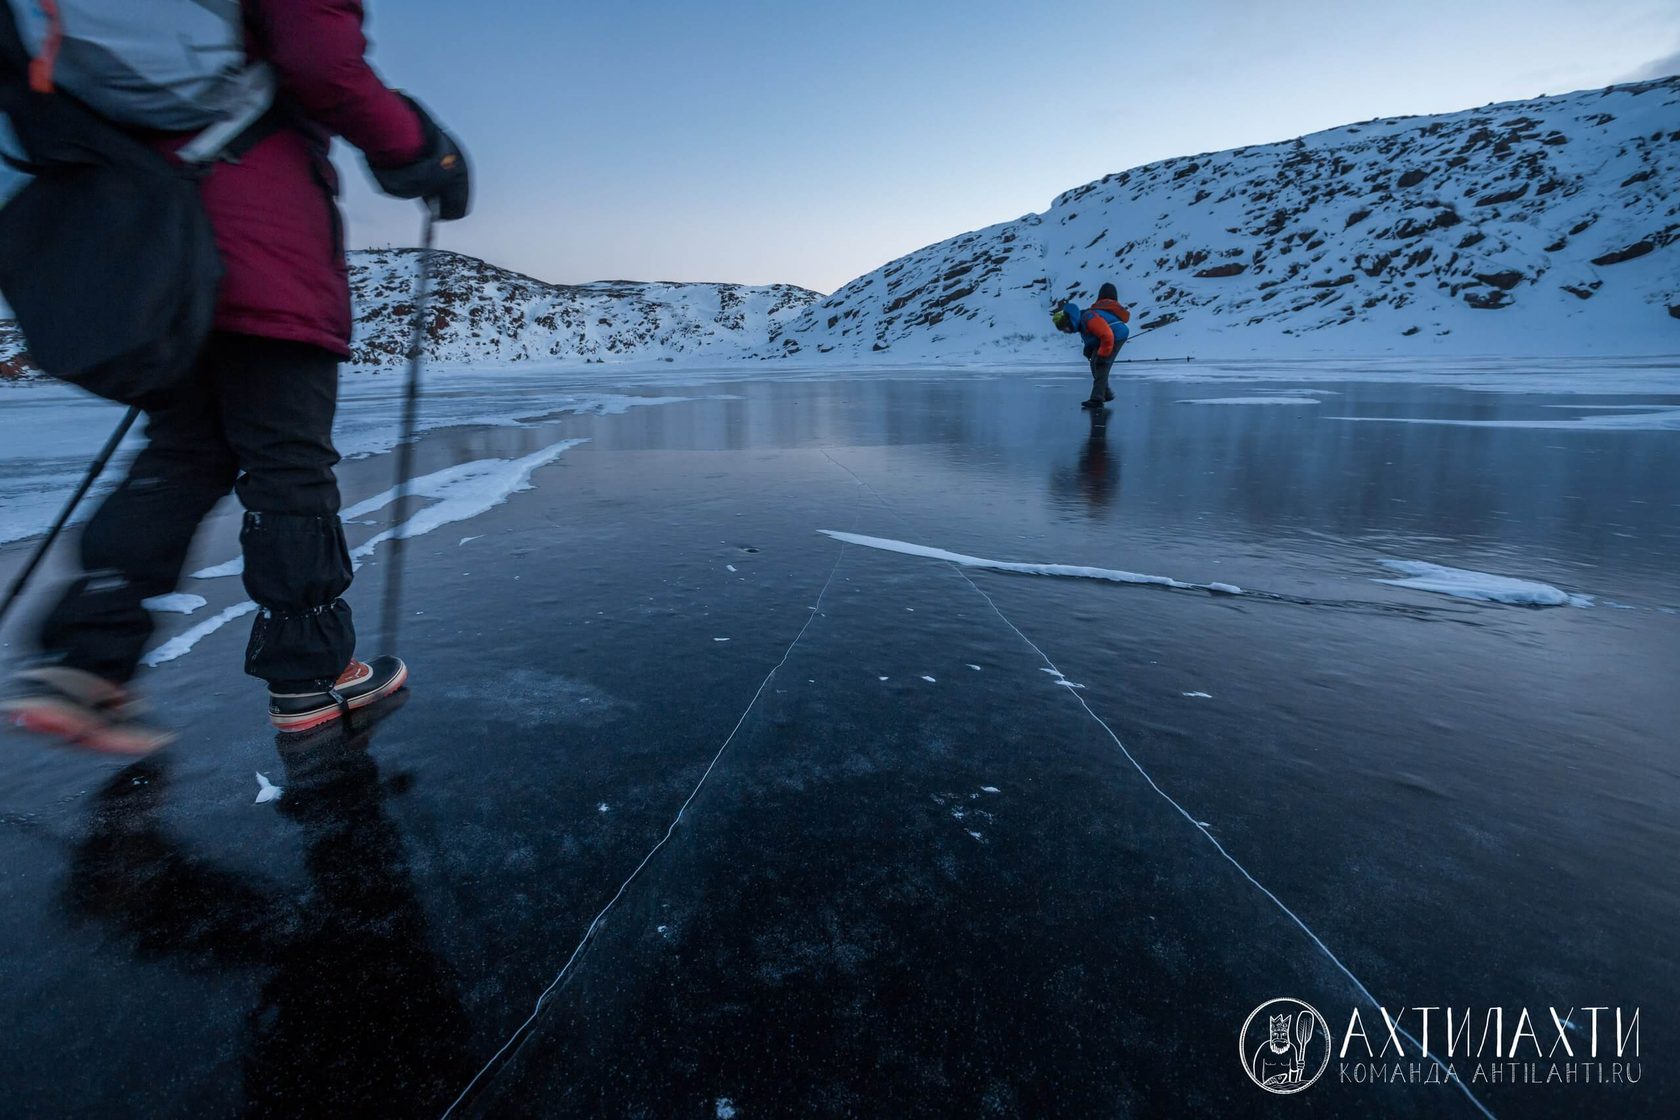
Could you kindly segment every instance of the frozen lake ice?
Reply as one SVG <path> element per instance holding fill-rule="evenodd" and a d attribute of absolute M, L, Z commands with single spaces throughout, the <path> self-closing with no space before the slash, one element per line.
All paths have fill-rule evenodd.
<path fill-rule="evenodd" d="M 1340 1028 L 1353 1007 L 1640 1005 L 1652 1051 L 1642 1086 L 1546 1097 L 1513 1085 L 1315 1086 L 1326 1115 L 1616 1115 L 1675 1090 L 1675 1066 L 1656 1051 L 1680 998 L 1672 941 L 1680 900 L 1666 869 L 1677 845 L 1680 495 L 1680 372 L 1662 363 L 1538 366 L 1489 362 L 1406 370 L 1384 363 L 1129 364 L 1106 416 L 1080 413 L 1081 381 L 1062 368 L 534 372 L 442 371 L 419 449 L 402 652 L 415 669 L 409 701 L 354 744 L 278 750 L 239 659 L 242 605 L 231 508 L 208 525 L 181 591 L 207 602 L 161 618 L 151 692 L 184 733 L 177 746 L 127 770 L 1 733 L 0 860 L 8 869 L 0 1023 L 15 1042 L 0 1094 L 29 1114 L 277 1114 L 301 1099 L 328 1113 L 440 1114 L 470 1086 L 456 1115 L 732 1115 L 1224 1113 L 1247 1085 L 1230 1043 L 1251 1008 L 1280 994 L 1306 999 Z M 0 395 L 1 516 L 24 537 L 116 416 L 49 388 Z M 362 568 L 351 600 L 374 627 L 398 378 L 354 375 L 347 382 L 343 482 Z M 28 541 L 0 549 L 0 579 L 17 569 Z M 1320 407 L 1253 407 L 1262 399 L 1321 400 Z"/>

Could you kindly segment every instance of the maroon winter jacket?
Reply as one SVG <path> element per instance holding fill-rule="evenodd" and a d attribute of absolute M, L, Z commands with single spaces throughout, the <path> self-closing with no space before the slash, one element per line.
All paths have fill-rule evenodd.
<path fill-rule="evenodd" d="M 285 128 L 262 140 L 236 163 L 217 162 L 201 189 L 225 269 L 216 311 L 216 329 L 308 343 L 348 356 L 351 318 L 341 219 L 336 207 L 337 177 L 326 153 L 331 135 L 339 135 L 379 166 L 398 166 L 421 158 L 424 141 L 420 123 L 409 105 L 384 85 L 366 61 L 362 0 L 246 0 L 254 57 L 266 59 L 276 70 L 282 96 L 307 117 L 307 123 Z"/>

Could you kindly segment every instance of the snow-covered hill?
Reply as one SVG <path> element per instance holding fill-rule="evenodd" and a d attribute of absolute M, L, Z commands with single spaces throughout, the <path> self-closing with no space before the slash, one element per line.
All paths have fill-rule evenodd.
<path fill-rule="evenodd" d="M 450 364 L 499 363 L 532 360 L 548 362 L 602 362 L 703 356 L 716 359 L 763 349 L 771 332 L 821 296 L 792 285 L 751 286 L 711 283 L 645 283 L 612 281 L 575 285 L 552 285 L 460 254 L 439 252 L 436 259 L 432 304 L 426 328 L 427 359 Z M 350 254 L 355 329 L 352 345 L 356 365 L 399 364 L 408 346 L 417 250 L 363 250 Z"/>
<path fill-rule="evenodd" d="M 644 283 L 613 281 L 574 285 L 549 284 L 460 254 L 437 252 L 425 346 L 428 361 L 450 364 L 491 364 L 533 360 L 565 364 L 702 357 L 713 360 L 763 351 L 772 330 L 796 315 L 821 295 L 792 285 L 751 286 L 716 283 Z M 374 367 L 400 365 L 409 345 L 417 249 L 351 251 L 349 259 L 354 315 L 353 364 Z M 32 376 L 23 340 L 14 323 L 0 319 L 0 378 Z"/>
<path fill-rule="evenodd" d="M 1114 280 L 1138 324 L 1160 329 L 1136 340 L 1132 354 L 1416 354 L 1680 353 L 1680 77 L 1429 117 L 1387 119 L 1342 127 L 1286 142 L 1173 159 L 1109 176 L 1059 196 L 1048 211 L 960 236 L 893 261 L 815 304 L 773 338 L 770 352 L 797 356 L 879 354 L 900 360 L 1068 353 L 1072 345 L 1049 328 L 1048 309 L 1053 296 L 1091 295 L 1102 280 Z"/>

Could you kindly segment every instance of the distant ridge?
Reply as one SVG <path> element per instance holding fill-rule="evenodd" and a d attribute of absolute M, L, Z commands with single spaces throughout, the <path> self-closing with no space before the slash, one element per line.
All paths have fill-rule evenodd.
<path fill-rule="evenodd" d="M 1441 115 L 1378 120 L 1333 129 L 1291 141 L 1171 159 L 1105 177 L 1057 197 L 1048 210 L 925 247 L 855 280 L 775 331 L 769 353 L 801 357 L 888 354 L 899 361 L 1067 354 L 1071 346 L 1052 332 L 1046 315 L 1052 296 L 1092 293 L 1101 280 L 1116 281 L 1138 324 L 1158 326 L 1147 353 L 1264 354 L 1680 354 L 1680 77 Z"/>

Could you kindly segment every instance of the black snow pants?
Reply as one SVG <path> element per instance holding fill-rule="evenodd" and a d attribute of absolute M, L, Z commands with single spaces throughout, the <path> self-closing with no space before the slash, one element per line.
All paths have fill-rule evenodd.
<path fill-rule="evenodd" d="M 1089 399 L 1099 403 L 1111 398 L 1109 383 L 1111 371 L 1119 351 L 1119 345 L 1116 345 L 1115 353 L 1107 357 L 1103 357 L 1093 354 L 1090 359 L 1090 365 L 1093 382 L 1092 392 Z"/>
<path fill-rule="evenodd" d="M 47 659 L 121 683 L 132 679 L 153 628 L 143 600 L 175 590 L 195 532 L 212 508 L 232 489 L 246 510 L 240 535 L 246 592 L 259 607 L 245 656 L 245 672 L 288 691 L 305 691 L 335 679 L 351 659 L 355 641 L 350 609 L 339 597 L 351 584 L 352 567 L 341 523 L 331 431 L 337 400 L 338 357 L 312 345 L 236 334 L 215 334 L 195 369 L 165 403 L 147 412 L 146 446 L 86 526 L 80 541 L 82 576 L 74 581 L 41 626 L 40 643 Z"/>

